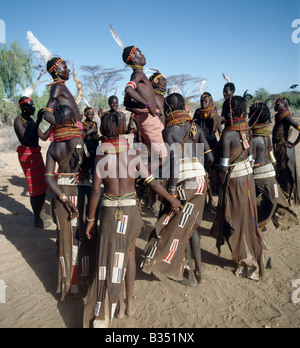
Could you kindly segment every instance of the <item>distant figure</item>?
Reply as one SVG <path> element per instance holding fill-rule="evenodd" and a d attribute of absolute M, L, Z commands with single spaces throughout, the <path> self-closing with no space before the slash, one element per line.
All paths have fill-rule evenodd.
<path fill-rule="evenodd" d="M 94 115 L 95 115 L 94 111 L 92 107 L 86 107 L 84 110 L 85 121 L 84 119 L 83 122 L 83 129 L 85 133 L 85 138 L 91 141 L 92 141 L 97 147 L 99 142 L 98 127 L 96 122 L 94 122 Z"/>
<path fill-rule="evenodd" d="M 39 128 L 40 123 L 42 122 L 43 114 L 43 108 L 38 112 L 37 121 L 35 122 L 31 117 L 35 112 L 34 102 L 31 98 L 23 97 L 19 100 L 19 104 L 22 114 L 15 119 L 14 128 L 16 134 L 21 144 L 17 149 L 19 160 L 25 175 L 27 182 L 30 200 L 34 215 L 34 227 L 44 229 L 44 223 L 41 217 L 41 213 L 44 207 L 46 194 L 48 188 L 45 182 L 45 168 L 43 159 L 41 153 L 41 148 L 39 145 L 39 139 L 46 141 L 49 137 L 51 126 L 44 134 Z"/>
<path fill-rule="evenodd" d="M 277 112 L 275 116 L 275 125 L 273 129 L 273 140 L 275 157 L 277 162 L 277 180 L 285 194 L 290 204 L 293 202 L 298 206 L 300 203 L 300 187 L 299 176 L 297 172 L 297 166 L 296 162 L 295 147 L 300 143 L 300 133 L 296 141 L 293 143 L 289 142 L 291 126 L 300 132 L 300 125 L 295 121 L 293 120 L 291 112 L 289 108 L 290 103 L 288 99 L 284 97 L 279 97 L 275 103 L 275 111 Z"/>

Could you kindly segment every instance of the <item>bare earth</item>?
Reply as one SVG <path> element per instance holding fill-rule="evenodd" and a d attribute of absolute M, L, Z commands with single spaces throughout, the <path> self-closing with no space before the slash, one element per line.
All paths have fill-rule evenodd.
<path fill-rule="evenodd" d="M 292 283 L 300 277 L 300 249 L 299 226 L 292 226 L 286 231 L 277 231 L 270 222 L 266 235 L 272 254 L 273 270 L 266 270 L 265 278 L 259 282 L 237 278 L 232 272 L 234 267 L 229 249 L 226 245 L 222 248 L 222 254 L 218 258 L 214 240 L 208 234 L 215 215 L 206 212 L 200 231 L 203 263 L 204 282 L 194 288 L 188 288 L 162 276 L 146 275 L 138 268 L 135 289 L 135 296 L 139 304 L 135 317 L 121 320 L 114 319 L 112 328 L 242 328 L 300 328 L 300 298 L 299 289 L 292 287 Z M 57 277 L 56 241 L 55 224 L 46 230 L 39 230 L 32 227 L 33 221 L 25 179 L 17 158 L 15 138 L 13 132 L 0 129 L 0 283 L 2 279 L 6 285 L 6 302 L 0 304 L 0 328 L 82 328 L 83 300 L 77 300 L 61 303 L 56 293 Z M 143 251 L 148 236 L 155 222 L 155 217 L 145 208 L 143 214 L 146 228 L 137 241 L 137 265 L 141 263 Z M 42 148 L 44 156 L 49 144 L 45 143 Z M 4 144 L 9 135 L 9 148 Z M 46 203 L 49 207 L 50 193 Z"/>

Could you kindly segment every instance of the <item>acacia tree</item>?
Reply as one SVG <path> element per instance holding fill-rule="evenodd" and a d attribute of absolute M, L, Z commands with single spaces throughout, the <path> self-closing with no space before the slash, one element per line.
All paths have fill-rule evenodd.
<path fill-rule="evenodd" d="M 191 101 L 199 98 L 201 94 L 200 87 L 200 83 L 205 79 L 202 77 L 194 77 L 188 74 L 182 74 L 180 75 L 173 75 L 167 78 L 168 87 L 169 86 L 176 86 L 185 99 L 187 99 Z"/>
<path fill-rule="evenodd" d="M 104 68 L 100 64 L 95 66 L 82 66 L 81 69 L 86 72 L 82 79 L 85 88 L 87 92 L 88 99 L 91 105 L 95 107 L 99 107 L 103 108 L 106 104 L 107 98 L 111 93 L 116 94 L 117 90 L 116 85 L 119 80 L 123 78 L 122 74 L 123 70 L 111 69 Z"/>
<path fill-rule="evenodd" d="M 14 97 L 17 93 L 17 89 L 19 86 L 23 89 L 28 86 L 32 84 L 33 72 L 32 62 L 32 58 L 30 54 L 23 50 L 18 42 L 14 41 L 9 45 L 4 45 L 0 50 L 0 78 L 2 82 L 5 94 L 9 99 Z"/>

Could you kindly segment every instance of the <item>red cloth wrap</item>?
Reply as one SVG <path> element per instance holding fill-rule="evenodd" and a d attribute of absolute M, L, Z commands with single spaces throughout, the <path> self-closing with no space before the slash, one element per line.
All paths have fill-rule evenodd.
<path fill-rule="evenodd" d="M 25 175 L 28 187 L 29 195 L 32 197 L 38 196 L 46 193 L 48 188 L 47 184 L 45 182 L 45 167 L 43 159 L 41 153 L 41 147 L 30 148 L 32 147 L 19 146 L 17 149 L 20 164 L 22 168 Z"/>

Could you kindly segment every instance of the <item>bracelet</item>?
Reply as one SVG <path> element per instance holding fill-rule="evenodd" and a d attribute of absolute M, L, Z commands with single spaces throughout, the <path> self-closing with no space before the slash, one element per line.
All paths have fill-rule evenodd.
<path fill-rule="evenodd" d="M 55 177 L 54 173 L 45 173 L 45 176 L 48 176 Z"/>
<path fill-rule="evenodd" d="M 213 151 L 211 149 L 209 150 L 205 152 L 204 153 L 205 156 L 207 154 Z"/>
<path fill-rule="evenodd" d="M 175 199 L 177 199 L 179 195 L 177 194 L 171 194 L 171 197 Z"/>
<path fill-rule="evenodd" d="M 148 110 L 150 108 L 150 104 L 148 100 L 147 102 L 146 107 Z"/>
<path fill-rule="evenodd" d="M 95 221 L 95 217 L 91 219 L 90 220 L 87 216 L 86 219 L 88 222 L 94 222 Z"/>
<path fill-rule="evenodd" d="M 220 165 L 224 167 L 228 167 L 230 165 L 229 161 L 230 163 L 230 159 L 228 158 L 221 158 Z"/>
<path fill-rule="evenodd" d="M 135 90 L 137 87 L 136 83 L 132 81 L 131 81 L 127 83 L 125 87 L 126 90 L 126 87 L 131 87 Z"/>
<path fill-rule="evenodd" d="M 59 198 L 62 203 L 65 203 L 69 198 L 64 192 Z"/>
<path fill-rule="evenodd" d="M 153 175 L 150 175 L 146 180 L 145 178 L 144 185 L 147 185 L 155 179 Z"/>
<path fill-rule="evenodd" d="M 47 111 L 53 114 L 54 114 L 54 110 L 50 108 L 45 108 L 44 111 L 45 113 Z"/>
<path fill-rule="evenodd" d="M 170 186 L 169 191 L 169 192 L 171 196 L 177 194 L 177 187 L 175 186 Z"/>

